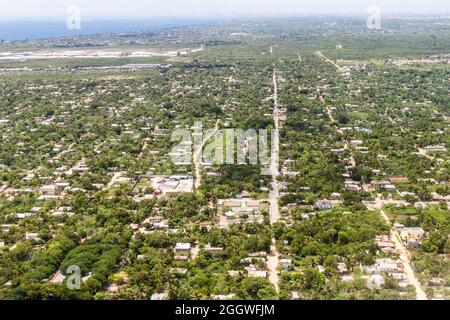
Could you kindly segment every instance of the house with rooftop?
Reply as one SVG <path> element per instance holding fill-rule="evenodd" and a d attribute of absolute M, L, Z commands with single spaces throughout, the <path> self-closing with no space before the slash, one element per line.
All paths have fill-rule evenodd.
<path fill-rule="evenodd" d="M 52 185 L 45 185 L 40 188 L 40 194 L 43 196 L 55 196 L 59 194 L 60 193 L 60 189 L 55 185 L 54 184 Z"/>
<path fill-rule="evenodd" d="M 385 280 L 383 276 L 379 274 L 375 274 L 367 277 L 366 280 L 367 287 L 372 290 L 377 290 L 381 289 L 384 284 L 385 284 Z"/>
<path fill-rule="evenodd" d="M 375 237 L 375 244 L 377 245 L 381 252 L 386 253 L 396 253 L 395 245 L 393 241 L 391 239 L 389 235 L 379 235 Z"/>
<path fill-rule="evenodd" d="M 250 277 L 256 277 L 263 278 L 267 278 L 268 274 L 267 271 L 263 270 L 258 270 L 258 268 L 253 265 L 249 265 L 251 266 L 245 268 L 247 272 L 247 276 Z"/>
<path fill-rule="evenodd" d="M 423 228 L 419 227 L 404 227 L 399 230 L 400 237 L 405 244 L 410 248 L 414 248 L 421 244 L 421 240 L 425 234 L 425 232 Z"/>
<path fill-rule="evenodd" d="M 380 189 L 384 188 L 389 185 L 391 185 L 391 182 L 386 180 L 375 180 L 371 181 L 371 186 L 376 189 Z"/>
<path fill-rule="evenodd" d="M 404 268 L 402 260 L 394 260 L 390 258 L 378 258 L 373 265 L 367 266 L 363 266 L 361 267 L 364 272 L 371 274 L 377 274 L 386 273 L 395 278 L 404 278 Z"/>
<path fill-rule="evenodd" d="M 293 269 L 294 265 L 293 266 L 293 261 L 290 259 L 281 259 L 279 262 L 280 267 L 285 271 L 289 271 Z"/>
<path fill-rule="evenodd" d="M 173 196 L 183 194 L 188 194 L 193 193 L 194 187 L 194 180 L 192 176 L 153 176 L 149 178 L 151 179 L 152 186 L 155 191 L 154 194 L 157 196 Z"/>
<path fill-rule="evenodd" d="M 206 244 L 204 248 L 205 252 L 211 253 L 213 255 L 219 255 L 223 254 L 224 250 L 224 248 L 222 247 L 215 247 L 210 244 Z"/>
<path fill-rule="evenodd" d="M 177 260 L 189 260 L 191 252 L 191 244 L 189 243 L 177 243 L 174 249 L 174 255 L 175 253 L 174 259 Z"/>
<path fill-rule="evenodd" d="M 443 153 L 447 152 L 447 150 L 445 146 L 441 145 L 429 145 L 431 146 L 427 146 L 424 148 L 427 153 Z"/>
<path fill-rule="evenodd" d="M 391 176 L 387 179 L 389 180 L 391 184 L 395 184 L 408 183 L 409 181 L 407 177 L 399 175 L 393 175 L 395 176 Z"/>
<path fill-rule="evenodd" d="M 321 210 L 330 210 L 334 208 L 335 208 L 335 204 L 331 201 L 327 200 L 320 200 L 315 203 L 315 205 L 316 207 Z"/>

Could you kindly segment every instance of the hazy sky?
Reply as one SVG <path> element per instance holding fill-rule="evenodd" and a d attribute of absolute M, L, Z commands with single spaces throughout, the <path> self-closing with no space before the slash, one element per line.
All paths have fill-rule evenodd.
<path fill-rule="evenodd" d="M 428 14 L 450 14 L 450 0 L 0 0 L 0 17 L 4 18 L 23 17 L 42 17 L 63 18 L 67 16 L 66 10 L 71 5 L 77 5 L 81 8 L 82 16 L 89 17 L 170 17 L 176 16 L 185 17 L 193 17 L 213 15 L 229 16 L 262 15 L 331 14 L 352 14 L 365 15 L 369 5 L 378 5 L 385 14 L 395 13 Z"/>

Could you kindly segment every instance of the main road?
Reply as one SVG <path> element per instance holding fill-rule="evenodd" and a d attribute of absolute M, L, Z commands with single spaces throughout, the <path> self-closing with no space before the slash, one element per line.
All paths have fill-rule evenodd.
<path fill-rule="evenodd" d="M 271 181 L 270 200 L 269 198 L 270 207 L 270 211 L 269 209 L 271 224 L 276 223 L 279 219 L 279 207 L 278 203 L 279 195 L 279 184 L 277 180 L 279 173 L 279 115 L 278 92 L 278 87 L 277 85 L 276 70 L 274 66 L 273 75 L 273 81 L 274 91 L 273 95 L 274 105 L 273 116 L 275 127 L 274 132 L 272 136 L 272 147 L 271 158 L 270 171 L 272 180 Z"/>
<path fill-rule="evenodd" d="M 269 213 L 271 226 L 279 220 L 279 206 L 278 202 L 279 198 L 279 185 L 277 178 L 279 174 L 279 112 L 277 79 L 275 65 L 273 71 L 273 85 L 274 89 L 273 94 L 274 105 L 273 116 L 275 127 L 274 133 L 272 137 L 271 164 L 270 162 L 271 185 L 269 197 Z M 269 280 L 274 287 L 277 293 L 279 293 L 279 277 L 277 268 L 279 264 L 279 255 L 276 246 L 276 240 L 273 236 L 268 259 L 267 265 L 269 273 Z"/>

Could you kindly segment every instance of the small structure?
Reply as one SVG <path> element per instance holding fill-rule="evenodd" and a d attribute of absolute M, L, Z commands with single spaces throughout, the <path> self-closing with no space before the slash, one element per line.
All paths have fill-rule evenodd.
<path fill-rule="evenodd" d="M 447 150 L 445 146 L 441 145 L 430 145 L 432 146 L 427 146 L 423 149 L 425 149 L 427 153 L 436 153 L 447 152 Z"/>
<path fill-rule="evenodd" d="M 168 293 L 154 293 L 153 295 L 152 293 L 150 300 L 156 301 L 167 300 L 168 295 L 166 294 Z"/>
<path fill-rule="evenodd" d="M 177 260 L 188 260 L 190 257 L 191 248 L 191 244 L 189 243 L 177 243 L 174 250 L 175 255 L 174 259 Z"/>
<path fill-rule="evenodd" d="M 425 235 L 425 231 L 422 228 L 418 227 L 412 227 L 410 228 L 402 228 L 400 231 L 400 236 L 402 240 L 406 243 L 409 248 L 413 248 L 418 246 L 421 242 L 422 237 Z"/>
<path fill-rule="evenodd" d="M 355 146 L 361 146 L 363 143 L 363 141 L 361 140 L 351 140 L 350 143 Z"/>
<path fill-rule="evenodd" d="M 279 263 L 281 267 L 284 271 L 289 271 L 293 269 L 293 263 L 291 259 L 281 259 Z"/>
<path fill-rule="evenodd" d="M 393 185 L 389 184 L 390 185 L 385 185 L 384 188 L 385 190 L 390 191 L 395 191 L 396 189 L 397 188 Z"/>
<path fill-rule="evenodd" d="M 372 290 L 374 290 L 381 289 L 381 288 L 385 283 L 384 277 L 383 276 L 378 274 L 375 274 L 368 277 L 367 278 L 367 287 Z"/>
<path fill-rule="evenodd" d="M 213 295 L 210 297 L 214 300 L 222 300 L 220 301 L 227 300 L 231 300 L 235 298 L 237 296 L 234 294 L 229 294 L 227 295 Z"/>
<path fill-rule="evenodd" d="M 371 181 L 371 186 L 375 188 L 376 189 L 380 189 L 391 184 L 390 181 L 384 180 L 373 180 L 375 181 Z"/>
<path fill-rule="evenodd" d="M 395 245 L 393 241 L 391 241 L 390 236 L 386 235 L 380 235 L 375 237 L 375 243 L 382 252 L 387 253 L 394 253 L 396 252 Z"/>
<path fill-rule="evenodd" d="M 41 240 L 38 233 L 28 233 L 28 231 L 25 235 L 25 239 L 28 240 L 38 241 Z"/>
<path fill-rule="evenodd" d="M 397 175 L 395 176 L 391 176 L 388 178 L 391 183 L 391 184 L 395 184 L 408 183 L 409 181 L 407 177 Z"/>
<path fill-rule="evenodd" d="M 194 187 L 194 180 L 192 176 L 172 176 L 168 177 L 160 176 L 151 176 L 150 179 L 152 183 L 152 186 L 155 191 L 155 195 L 162 196 L 174 196 L 182 194 L 188 194 L 193 193 Z"/>
<path fill-rule="evenodd" d="M 337 267 L 339 274 L 340 275 L 344 275 L 348 273 L 349 272 L 347 267 L 345 263 L 341 262 L 342 263 L 338 263 Z"/>
<path fill-rule="evenodd" d="M 205 245 L 204 249 L 205 251 L 210 253 L 213 254 L 222 254 L 224 249 L 221 247 L 214 247 L 210 245 L 212 244 L 209 244 Z"/>
<path fill-rule="evenodd" d="M 252 277 L 267 278 L 267 271 L 255 270 L 251 269 L 246 271 L 248 271 L 248 277 Z"/>
<path fill-rule="evenodd" d="M 330 210 L 334 208 L 335 206 L 331 201 L 325 200 L 320 200 L 316 202 L 315 206 L 321 210 Z"/>
<path fill-rule="evenodd" d="M 56 185 L 45 185 L 41 187 L 40 190 L 41 195 L 46 196 L 55 196 L 59 194 L 60 192 L 59 187 L 58 189 Z"/>
<path fill-rule="evenodd" d="M 227 227 L 231 224 L 238 223 L 242 221 L 249 223 L 251 222 L 256 223 L 263 223 L 264 218 L 261 213 L 262 207 L 262 201 L 257 200 L 249 198 L 243 198 L 241 197 L 237 199 L 219 199 L 217 203 L 218 206 L 221 210 L 220 219 L 220 223 L 221 227 Z"/>
<path fill-rule="evenodd" d="M 387 273 L 391 276 L 395 278 L 400 278 L 400 275 L 403 275 L 404 271 L 404 267 L 402 261 L 400 260 L 394 260 L 390 258 L 379 258 L 378 260 L 377 258 L 375 264 L 368 266 L 362 267 L 363 271 L 364 271 L 370 274 L 376 274 Z"/>

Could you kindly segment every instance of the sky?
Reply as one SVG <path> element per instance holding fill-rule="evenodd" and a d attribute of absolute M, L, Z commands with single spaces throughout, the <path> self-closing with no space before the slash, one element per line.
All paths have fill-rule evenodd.
<path fill-rule="evenodd" d="M 147 18 L 152 17 L 202 17 L 225 16 L 270 16 L 316 14 L 361 15 L 366 15 L 367 8 L 371 5 L 378 5 L 383 14 L 450 14 L 450 0 L 444 0 L 0 0 L 0 18 L 64 18 L 68 16 L 67 10 L 72 4 L 80 7 L 82 16 L 87 17 Z"/>

